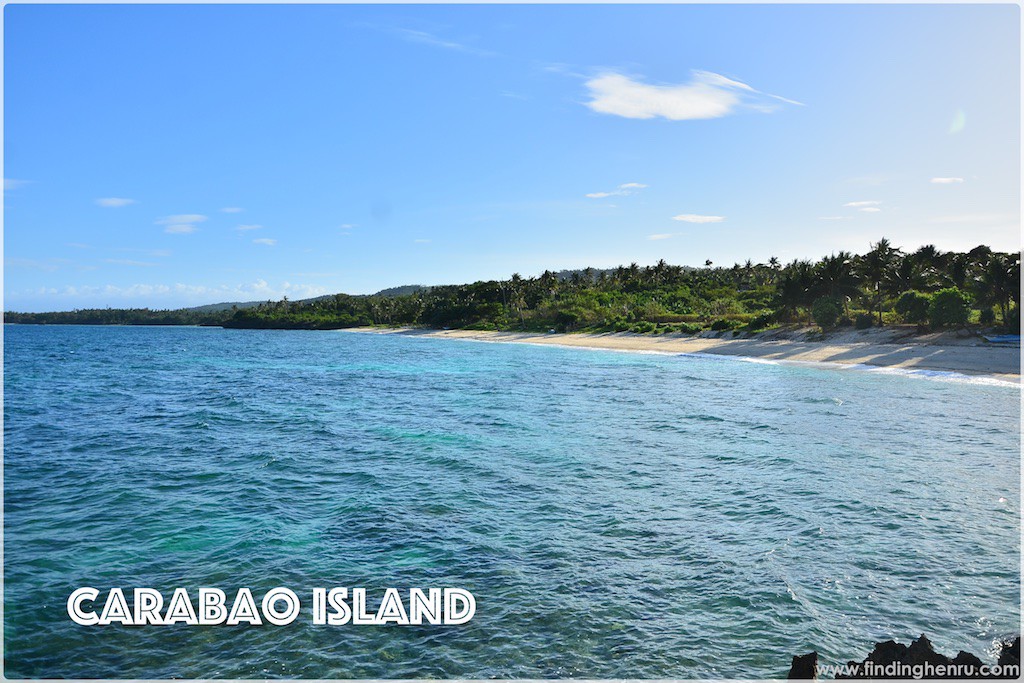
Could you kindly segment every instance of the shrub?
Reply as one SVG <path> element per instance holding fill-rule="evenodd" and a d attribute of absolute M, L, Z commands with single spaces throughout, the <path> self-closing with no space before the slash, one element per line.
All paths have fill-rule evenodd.
<path fill-rule="evenodd" d="M 769 310 L 763 310 L 754 315 L 748 323 L 748 329 L 752 331 L 763 329 L 769 326 L 774 320 L 774 313 Z"/>
<path fill-rule="evenodd" d="M 678 330 L 683 333 L 690 334 L 696 334 L 702 331 L 703 328 L 700 324 L 683 322 L 678 325 Z"/>
<path fill-rule="evenodd" d="M 722 331 L 735 329 L 735 328 L 740 326 L 739 322 L 732 320 L 724 319 L 720 318 L 713 321 L 710 327 L 711 331 Z"/>
<path fill-rule="evenodd" d="M 1003 323 L 1003 327 L 1010 332 L 1020 332 L 1021 327 L 1020 320 L 1019 308 L 1016 305 L 1008 310 Z"/>
<path fill-rule="evenodd" d="M 907 323 L 919 324 L 927 321 L 931 302 L 931 296 L 917 291 L 910 290 L 905 292 L 900 296 L 895 305 L 895 310 L 902 318 Z"/>
<path fill-rule="evenodd" d="M 979 318 L 979 322 L 981 325 L 990 326 L 994 325 L 995 321 L 995 311 L 991 308 L 983 308 L 980 312 Z"/>
<path fill-rule="evenodd" d="M 970 313 L 969 299 L 956 286 L 938 291 L 934 294 L 929 309 L 929 319 L 933 327 L 962 326 L 967 324 Z"/>
<path fill-rule="evenodd" d="M 812 316 L 815 322 L 823 329 L 831 328 L 835 327 L 842 313 L 842 307 L 839 301 L 832 297 L 824 296 L 815 300 L 812 305 Z"/>
<path fill-rule="evenodd" d="M 874 316 L 869 313 L 858 313 L 855 318 L 854 323 L 854 327 L 859 330 L 869 329 L 874 323 Z"/>
<path fill-rule="evenodd" d="M 630 331 L 635 333 L 644 334 L 652 332 L 655 328 L 655 324 L 648 321 L 641 321 L 631 326 Z"/>

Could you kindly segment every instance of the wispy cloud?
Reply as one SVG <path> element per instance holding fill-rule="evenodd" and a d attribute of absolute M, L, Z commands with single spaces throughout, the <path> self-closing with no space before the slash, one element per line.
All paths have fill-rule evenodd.
<path fill-rule="evenodd" d="M 475 55 L 488 57 L 495 56 L 494 52 L 482 49 L 462 43 L 440 37 L 429 32 L 404 28 L 393 28 L 392 31 L 406 41 Z"/>
<path fill-rule="evenodd" d="M 873 206 L 868 206 L 866 207 L 862 207 L 857 210 L 862 212 L 875 213 L 882 211 L 879 207 Z"/>
<path fill-rule="evenodd" d="M 417 244 L 427 244 L 431 242 L 431 240 L 429 239 L 424 239 L 420 238 L 422 239 L 416 239 L 412 241 Z"/>
<path fill-rule="evenodd" d="M 591 99 L 584 104 L 594 111 L 635 119 L 665 118 L 672 121 L 716 118 L 728 115 L 741 106 L 769 113 L 778 108 L 777 101 L 800 106 L 796 101 L 761 92 L 744 83 L 711 72 L 694 71 L 689 82 L 677 85 L 654 85 L 614 72 L 606 72 L 585 82 Z"/>
<path fill-rule="evenodd" d="M 964 182 L 964 178 L 958 177 L 934 177 L 929 181 L 934 184 L 958 184 Z"/>
<path fill-rule="evenodd" d="M 3 178 L 3 188 L 4 192 L 15 190 L 25 186 L 25 185 L 29 184 L 30 181 L 16 179 L 10 178 Z"/>
<path fill-rule="evenodd" d="M 841 220 L 846 220 L 850 218 L 849 216 L 822 216 L 817 218 L 820 220 L 826 220 L 830 221 Z"/>
<path fill-rule="evenodd" d="M 197 229 L 196 224 L 207 220 L 206 216 L 198 214 L 183 214 L 164 217 L 156 221 L 156 225 L 162 225 L 166 226 L 164 232 L 172 234 L 187 234 L 195 232 Z"/>
<path fill-rule="evenodd" d="M 339 229 L 344 230 L 349 230 L 354 228 L 358 226 L 355 224 L 343 224 L 339 226 Z"/>
<path fill-rule="evenodd" d="M 977 213 L 975 214 L 966 214 L 939 216 L 930 219 L 928 223 L 939 224 L 987 224 L 999 222 L 1014 222 L 1019 223 L 1019 216 L 1011 214 L 989 213 Z"/>
<path fill-rule="evenodd" d="M 722 222 L 726 219 L 721 216 L 709 215 L 687 214 L 681 214 L 672 217 L 672 220 L 691 223 L 701 224 Z"/>
<path fill-rule="evenodd" d="M 137 253 L 152 257 L 168 257 L 172 255 L 171 250 L 161 249 L 138 248 L 124 247 L 120 247 L 115 250 L 124 253 Z"/>
<path fill-rule="evenodd" d="M 645 184 L 632 182 L 619 185 L 615 190 L 590 193 L 584 195 L 589 198 L 604 198 L 612 196 L 626 196 L 634 194 L 639 190 L 649 187 Z"/>
<path fill-rule="evenodd" d="M 44 260 L 13 258 L 4 258 L 4 264 L 6 268 L 17 268 L 47 272 L 53 272 L 72 262 L 65 259 L 48 259 Z"/>
<path fill-rule="evenodd" d="M 151 267 L 157 265 L 155 263 L 123 259 L 105 259 L 106 263 L 117 265 L 135 266 L 142 267 Z"/>
<path fill-rule="evenodd" d="M 253 243 L 263 245 L 269 246 L 273 246 L 277 244 L 277 240 L 269 238 L 258 238 L 253 240 Z"/>
<path fill-rule="evenodd" d="M 225 207 L 219 210 L 224 213 L 234 214 L 242 212 L 244 209 L 240 207 Z"/>
<path fill-rule="evenodd" d="M 207 217 L 205 215 L 195 214 L 183 214 L 179 215 L 173 215 L 162 218 L 156 221 L 156 225 L 165 225 L 187 223 L 197 223 L 206 221 Z"/>
<path fill-rule="evenodd" d="M 881 204 L 881 202 L 876 200 L 863 200 L 861 201 L 854 201 L 843 204 L 844 207 L 856 208 L 874 206 Z"/>
<path fill-rule="evenodd" d="M 94 201 L 99 206 L 107 208 L 120 208 L 137 203 L 134 199 L 114 197 L 110 197 L 106 198 L 99 198 Z"/>
<path fill-rule="evenodd" d="M 329 293 L 328 288 L 317 285 L 293 283 L 286 281 L 278 285 L 272 285 L 262 278 L 254 282 L 235 285 L 208 286 L 182 284 L 136 284 L 128 286 L 106 285 L 66 286 L 62 288 L 40 288 L 23 291 L 19 294 L 30 296 L 46 296 L 67 300 L 87 301 L 93 305 L 119 301 L 164 301 L 166 306 L 176 302 L 193 304 L 245 300 L 278 300 L 285 296 L 294 300 L 314 297 Z"/>
<path fill-rule="evenodd" d="M 238 225 L 236 229 L 239 231 L 248 231 L 262 229 L 264 226 L 257 224 L 246 224 L 242 225 Z"/>

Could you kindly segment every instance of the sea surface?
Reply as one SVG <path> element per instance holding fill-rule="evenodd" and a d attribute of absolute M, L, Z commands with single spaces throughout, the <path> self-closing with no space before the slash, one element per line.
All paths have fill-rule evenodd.
<path fill-rule="evenodd" d="M 994 639 L 1016 632 L 1020 621 L 1020 388 L 950 375 L 928 377 L 695 356 L 644 354 L 359 333 L 140 327 L 6 326 L 4 330 L 4 652 L 6 677 L 262 678 L 563 677 L 784 677 L 792 655 L 817 649 L 824 664 L 864 658 L 875 641 L 928 635 L 940 652 L 967 650 L 990 657 Z M 79 586 L 159 589 L 167 599 L 176 588 L 251 588 L 258 598 L 273 586 L 291 587 L 304 599 L 303 614 L 291 626 L 77 626 L 66 615 L 66 597 Z M 373 600 L 387 587 L 463 587 L 476 595 L 477 615 L 463 626 L 313 626 L 309 613 L 309 590 L 334 586 L 365 587 Z"/>

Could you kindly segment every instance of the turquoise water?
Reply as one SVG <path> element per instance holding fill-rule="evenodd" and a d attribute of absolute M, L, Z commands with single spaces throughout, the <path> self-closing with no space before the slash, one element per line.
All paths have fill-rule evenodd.
<path fill-rule="evenodd" d="M 865 656 L 873 641 L 927 633 L 941 652 L 990 650 L 993 639 L 1017 631 L 1020 618 L 1020 395 L 1018 387 L 717 358 L 651 355 L 354 333 L 167 328 L 7 326 L 4 331 L 5 674 L 9 677 L 765 677 L 786 675 L 791 655 L 817 648 L 826 664 Z M 156 587 L 168 597 L 175 587 L 252 588 L 257 597 L 271 587 L 361 586 L 377 596 L 384 587 L 461 586 L 477 596 L 477 616 L 466 626 L 312 626 L 308 614 L 285 627 L 81 627 L 64 610 L 70 591 L 85 586 Z"/>

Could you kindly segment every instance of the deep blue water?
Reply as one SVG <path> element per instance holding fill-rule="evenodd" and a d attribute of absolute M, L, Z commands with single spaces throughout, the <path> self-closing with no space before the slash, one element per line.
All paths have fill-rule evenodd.
<path fill-rule="evenodd" d="M 1020 620 L 1020 392 L 1014 387 L 705 357 L 665 356 L 356 333 L 123 327 L 7 326 L 4 330 L 4 634 L 7 677 L 784 677 L 792 655 L 817 648 L 826 664 L 864 657 L 874 641 L 927 634 L 941 652 L 990 650 L 993 639 L 1016 631 Z M 477 597 L 477 615 L 467 626 L 311 626 L 307 615 L 286 627 L 82 627 L 70 622 L 64 604 L 73 588 L 148 587 L 170 594 L 175 587 L 251 587 L 257 596 L 279 584 L 303 593 L 318 586 L 466 587 Z"/>

